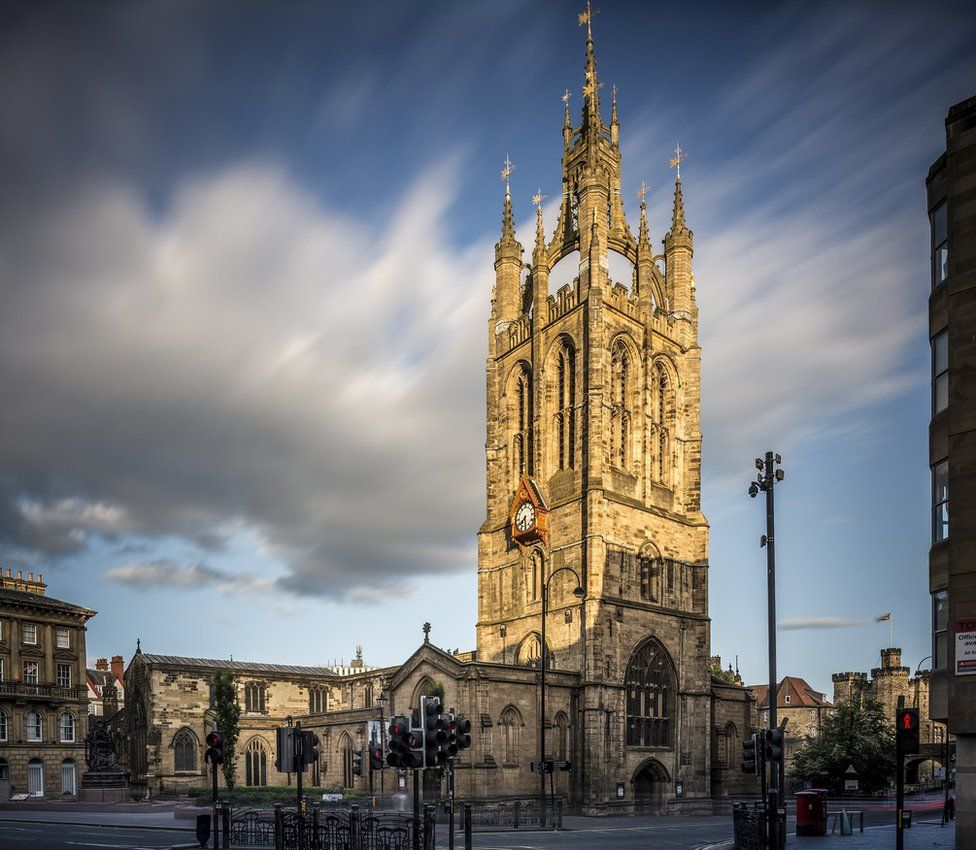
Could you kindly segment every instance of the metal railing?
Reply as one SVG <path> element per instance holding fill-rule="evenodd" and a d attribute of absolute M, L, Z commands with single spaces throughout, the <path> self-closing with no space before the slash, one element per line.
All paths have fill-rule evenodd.
<path fill-rule="evenodd" d="M 74 700 L 86 698 L 87 692 L 86 688 L 71 686 L 62 686 L 54 684 L 39 684 L 20 681 L 2 681 L 0 685 L 0 696 L 15 696 L 44 697 L 57 699 Z"/>
<path fill-rule="evenodd" d="M 540 817 L 541 810 L 539 800 L 516 800 L 497 802 L 483 802 L 463 801 L 470 804 L 470 808 L 460 805 L 462 813 L 470 811 L 472 831 L 538 829 L 542 821 Z M 546 801 L 546 824 L 557 829 L 562 827 L 563 803 L 561 798 Z M 465 814 L 462 814 L 460 828 L 465 829 Z"/>
<path fill-rule="evenodd" d="M 766 813 L 764 803 L 734 803 L 732 808 L 733 824 L 734 847 L 744 850 L 765 850 L 767 831 L 766 824 Z"/>
<path fill-rule="evenodd" d="M 271 823 L 275 850 L 409 850 L 413 845 L 413 817 L 409 815 L 378 815 L 362 812 L 355 806 L 347 811 L 322 812 L 317 804 L 313 804 L 304 814 L 296 810 L 286 810 L 279 803 L 275 808 Z M 427 806 L 422 813 L 419 833 L 421 850 L 434 850 L 436 822 L 435 807 Z M 249 828 L 241 837 L 264 843 L 266 832 L 265 827 Z M 262 846 L 261 844 L 245 845 L 242 841 L 239 846 Z M 234 829 L 232 821 L 231 834 L 233 841 Z"/>

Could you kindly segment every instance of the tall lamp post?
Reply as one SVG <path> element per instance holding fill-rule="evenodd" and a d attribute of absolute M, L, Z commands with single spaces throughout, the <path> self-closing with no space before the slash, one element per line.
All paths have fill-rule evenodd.
<path fill-rule="evenodd" d="M 546 775 L 545 724 L 546 674 L 547 651 L 546 638 L 546 618 L 548 603 L 549 584 L 555 576 L 564 571 L 572 573 L 578 583 L 573 591 L 573 595 L 581 600 L 585 597 L 585 592 L 579 575 L 572 567 L 564 566 L 551 573 L 544 583 L 542 589 L 540 668 L 541 672 L 540 721 L 540 731 L 539 735 L 540 747 L 539 765 L 540 781 L 540 828 L 545 827 L 546 815 L 545 805 L 546 801 L 545 779 Z M 581 620 L 581 630 L 583 625 Z"/>
<path fill-rule="evenodd" d="M 768 637 L 768 659 L 769 681 L 768 691 L 769 729 L 773 730 L 778 727 L 777 716 L 776 630 L 775 567 L 774 498 L 774 484 L 784 479 L 785 473 L 780 467 L 781 455 L 768 451 L 763 459 L 758 457 L 755 462 L 758 471 L 757 479 L 749 484 L 748 493 L 754 499 L 761 490 L 766 496 L 766 534 L 761 537 L 761 545 L 767 549 Z M 780 822 L 780 808 L 785 807 L 784 766 L 782 760 L 779 765 L 771 765 L 767 809 L 767 820 L 769 827 L 769 845 L 772 850 L 781 850 L 785 845 L 785 820 Z"/>

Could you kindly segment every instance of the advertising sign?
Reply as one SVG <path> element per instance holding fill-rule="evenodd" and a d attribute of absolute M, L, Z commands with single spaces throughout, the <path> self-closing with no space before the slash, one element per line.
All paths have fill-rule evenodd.
<path fill-rule="evenodd" d="M 957 620 L 955 626 L 956 639 L 955 644 L 955 676 L 976 674 L 976 616 Z"/>

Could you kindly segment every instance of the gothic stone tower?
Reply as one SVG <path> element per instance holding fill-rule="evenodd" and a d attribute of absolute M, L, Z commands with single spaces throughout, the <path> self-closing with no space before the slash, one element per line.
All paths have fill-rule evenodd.
<path fill-rule="evenodd" d="M 487 370 L 487 517 L 479 533 L 479 612 L 477 640 L 479 662 L 538 665 L 543 586 L 551 575 L 547 624 L 547 667 L 580 674 L 579 713 L 575 721 L 580 789 L 584 804 L 593 812 L 613 804 L 620 781 L 640 809 L 659 809 L 680 790 L 688 800 L 709 793 L 709 623 L 707 605 L 708 527 L 700 508 L 700 348 L 692 266 L 693 236 L 686 224 L 679 169 L 671 224 L 661 256 L 652 250 L 643 193 L 637 238 L 626 221 L 622 202 L 619 130 L 615 92 L 609 125 L 603 123 L 592 33 L 587 29 L 582 121 L 574 127 L 567 98 L 563 130 L 562 197 L 556 233 L 547 242 L 539 206 L 531 263 L 525 263 L 515 232 L 507 172 L 501 237 L 495 248 L 496 277 L 490 319 Z M 578 278 L 550 295 L 550 270 L 578 251 Z M 627 258 L 632 268 L 630 279 L 619 283 L 610 277 L 610 251 Z M 574 596 L 576 572 L 586 593 L 584 601 Z"/>

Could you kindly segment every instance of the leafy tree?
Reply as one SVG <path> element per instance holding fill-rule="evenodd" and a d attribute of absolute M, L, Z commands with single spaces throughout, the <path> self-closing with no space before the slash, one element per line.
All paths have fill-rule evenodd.
<path fill-rule="evenodd" d="M 838 704 L 836 712 L 823 720 L 819 737 L 809 739 L 799 746 L 794 755 L 791 777 L 794 786 L 806 781 L 836 793 L 844 792 L 845 771 L 852 765 L 857 773 L 860 791 L 871 792 L 886 788 L 895 774 L 895 731 L 880 702 L 871 698 L 861 700 L 844 701 Z"/>
<path fill-rule="evenodd" d="M 235 784 L 236 744 L 240 734 L 239 719 L 241 711 L 237 698 L 233 672 L 224 670 L 216 673 L 214 680 L 214 717 L 218 730 L 224 732 L 224 759 L 222 769 L 227 788 L 233 789 Z"/>
<path fill-rule="evenodd" d="M 709 668 L 711 675 L 715 676 L 720 679 L 730 684 L 735 684 L 740 681 L 733 670 L 730 664 L 728 669 L 723 670 L 720 664 L 710 662 Z"/>

